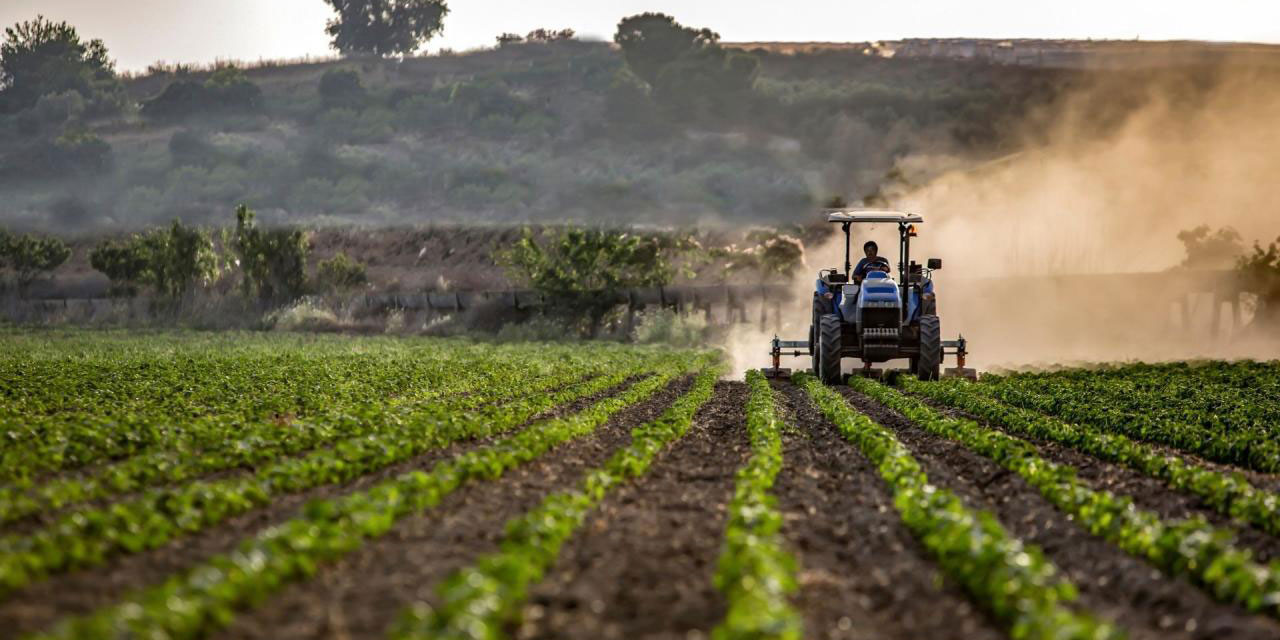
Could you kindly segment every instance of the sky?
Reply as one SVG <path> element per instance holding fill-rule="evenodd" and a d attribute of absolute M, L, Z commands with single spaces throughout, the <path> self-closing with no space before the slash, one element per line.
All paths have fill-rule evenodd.
<path fill-rule="evenodd" d="M 713 28 L 727 41 L 863 41 L 912 37 L 1010 37 L 1168 40 L 1187 39 L 1280 43 L 1280 2 L 1273 0 L 980 0 L 836 0 L 787 2 L 748 0 L 637 1 L 627 0 L 453 0 L 443 34 L 428 45 L 428 52 L 446 48 L 462 50 L 491 45 L 501 32 L 525 33 L 536 28 L 572 28 L 582 36 L 609 40 L 620 18 L 649 10 L 672 14 L 683 24 Z M 70 21 L 84 37 L 103 39 L 121 70 L 138 71 L 155 62 L 206 63 L 221 60 L 289 59 L 332 55 L 323 27 L 332 12 L 325 0 L 0 0 L 0 25 L 9 25 L 42 14 L 51 19 Z"/>

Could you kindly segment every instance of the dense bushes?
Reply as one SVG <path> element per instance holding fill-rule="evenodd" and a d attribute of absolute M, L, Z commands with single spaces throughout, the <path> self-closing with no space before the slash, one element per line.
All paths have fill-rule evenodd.
<path fill-rule="evenodd" d="M 107 241 L 95 248 L 90 255 L 90 265 L 108 276 L 116 293 L 134 294 L 140 286 L 149 286 L 161 297 L 173 300 L 180 298 L 196 283 L 207 283 L 218 275 L 218 261 L 209 232 L 205 230 L 186 226 L 175 220 L 168 229 L 157 229 L 133 235 L 122 241 Z"/>
<path fill-rule="evenodd" d="M 201 113 L 255 111 L 262 106 L 263 97 L 261 89 L 247 78 L 243 71 L 233 65 L 218 67 L 204 83 L 188 78 L 178 79 L 169 85 L 157 96 L 143 103 L 140 109 L 145 116 L 161 119 L 178 119 Z"/>

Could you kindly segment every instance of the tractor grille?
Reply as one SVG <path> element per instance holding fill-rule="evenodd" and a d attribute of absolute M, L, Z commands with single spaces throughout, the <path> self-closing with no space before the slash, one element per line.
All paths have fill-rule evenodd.
<path fill-rule="evenodd" d="M 897 335 L 897 330 L 900 324 L 900 319 L 899 308 L 863 308 L 861 317 L 864 333 L 870 329 L 893 329 L 893 335 Z"/>
<path fill-rule="evenodd" d="M 887 339 L 897 339 L 899 332 L 899 328 L 868 328 L 863 331 L 864 339 L 877 341 Z"/>

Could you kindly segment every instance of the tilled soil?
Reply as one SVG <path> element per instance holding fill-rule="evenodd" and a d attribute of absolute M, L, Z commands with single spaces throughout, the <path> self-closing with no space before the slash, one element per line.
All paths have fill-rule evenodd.
<path fill-rule="evenodd" d="M 427 469 L 440 462 L 509 434 L 459 442 L 369 474 L 342 485 L 329 485 L 281 497 L 264 507 L 252 510 L 194 534 L 183 536 L 159 548 L 134 554 L 119 555 L 101 566 L 52 576 L 10 595 L 0 602 L 0 628 L 18 635 L 46 628 L 59 618 L 85 614 L 100 607 L 116 603 L 124 594 L 156 584 L 175 574 L 195 567 L 217 554 L 229 552 L 245 539 L 266 528 L 280 523 L 296 515 L 299 509 L 313 499 L 333 498 L 359 491 L 403 473 L 417 469 Z M 554 417 L 576 411 L 602 398 L 620 393 L 628 384 L 621 385 L 543 413 L 538 418 Z"/>
<path fill-rule="evenodd" d="M 1109 491 L 1117 495 L 1131 498 L 1139 508 L 1152 511 L 1167 520 L 1186 519 L 1195 516 L 1201 516 L 1212 524 L 1236 532 L 1236 546 L 1253 551 L 1255 558 L 1264 563 L 1280 556 L 1280 539 L 1254 527 L 1248 522 L 1235 520 L 1219 512 L 1197 495 L 1171 489 L 1162 481 L 1121 465 L 1100 460 L 1069 447 L 1050 442 L 1026 439 L 1036 446 L 1041 456 L 1056 463 L 1072 466 L 1078 470 L 1077 477 L 1092 489 Z M 960 411 L 930 402 L 946 414 L 971 419 L 992 429 L 1003 430 L 1001 427 Z"/>
<path fill-rule="evenodd" d="M 664 451 L 641 479 L 613 491 L 561 551 L 559 559 L 543 581 L 532 589 L 518 638 L 700 638 L 724 618 L 725 604 L 713 582 L 737 470 L 750 456 L 744 412 L 749 390 L 740 382 L 717 383 L 713 398 L 698 412 L 688 434 Z"/>
<path fill-rule="evenodd" d="M 401 520 L 388 532 L 304 582 L 293 584 L 267 601 L 261 608 L 242 614 L 218 637 L 230 639 L 253 638 L 384 638 L 388 628 L 406 607 L 418 601 L 437 602 L 434 587 L 451 573 L 475 561 L 481 554 L 498 550 L 506 522 L 537 506 L 547 494 L 576 486 L 587 471 L 604 463 L 613 452 L 629 443 L 631 428 L 652 420 L 690 387 L 692 378 L 686 377 L 657 392 L 651 399 L 620 412 L 590 435 L 561 445 L 539 459 L 508 472 L 497 480 L 468 485 L 448 496 L 432 510 Z"/>
<path fill-rule="evenodd" d="M 784 432 L 784 464 L 773 489 L 784 518 L 783 535 L 800 566 L 800 589 L 795 603 L 804 618 L 806 639 L 886 639 L 961 638 L 977 640 L 1001 638 L 1005 635 L 981 612 L 976 609 L 957 586 L 943 580 L 933 560 L 900 520 L 890 493 L 874 466 L 825 419 L 801 389 L 786 383 L 776 384 L 788 424 L 796 428 Z"/>
<path fill-rule="evenodd" d="M 1153 566 L 1092 535 L 1054 507 L 1020 477 L 955 442 L 929 434 L 899 414 L 848 388 L 840 390 L 853 406 L 892 430 L 916 457 L 934 484 L 953 490 L 973 506 L 992 511 L 1012 534 L 1043 549 L 1047 557 L 1075 583 L 1079 590 L 1079 602 L 1085 608 L 1124 627 L 1133 640 L 1204 639 L 1262 640 L 1280 638 L 1280 623 L 1213 600 L 1208 595 L 1184 579 L 1170 579 Z"/>

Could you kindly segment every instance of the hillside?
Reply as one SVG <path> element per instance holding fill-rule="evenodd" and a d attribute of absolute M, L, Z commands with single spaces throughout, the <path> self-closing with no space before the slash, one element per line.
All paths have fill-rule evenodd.
<path fill-rule="evenodd" d="M 567 41 L 510 45 L 491 50 L 390 61 L 352 60 L 291 64 L 265 63 L 237 71 L 177 68 L 157 69 L 124 82 L 130 105 L 122 116 L 80 120 L 46 104 L 45 112 L 0 117 L 0 180 L 6 194 L 0 214 L 12 228 L 84 232 L 145 226 L 178 217 L 188 222 L 225 224 L 234 203 L 248 202 L 270 223 L 390 225 L 444 222 L 579 221 L 622 223 L 758 222 L 790 219 L 836 193 L 854 199 L 873 192 L 899 159 L 915 154 L 999 155 L 1017 147 L 1019 117 L 1077 79 L 1077 71 L 1017 68 L 964 60 L 890 59 L 847 50 L 794 54 L 752 50 L 760 65 L 751 94 L 728 100 L 693 86 L 688 110 L 659 105 L 621 71 L 626 66 L 616 48 L 604 43 Z M 257 86 L 261 98 L 241 106 L 219 104 L 209 96 L 182 102 L 180 89 L 214 82 Z M 59 151 L 70 132 L 100 155 L 72 170 L 66 162 L 44 170 L 32 160 Z M 360 84 L 323 99 L 318 90 L 326 72 L 353 70 Z"/>

